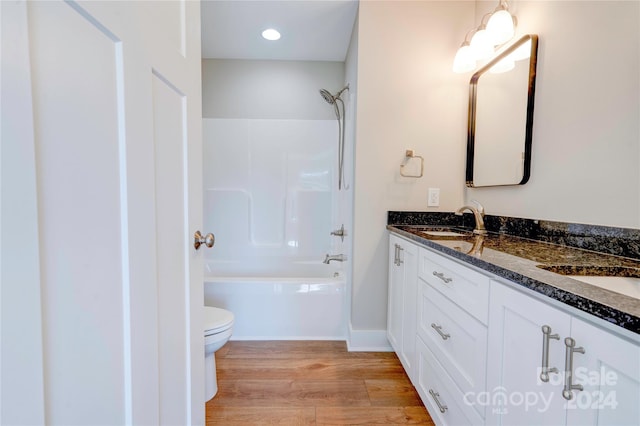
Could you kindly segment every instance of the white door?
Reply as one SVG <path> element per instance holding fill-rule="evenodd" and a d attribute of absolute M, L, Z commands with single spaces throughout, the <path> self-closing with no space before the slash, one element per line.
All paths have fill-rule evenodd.
<path fill-rule="evenodd" d="M 202 224 L 200 41 L 199 3 L 190 1 L 131 2 L 18 2 L 2 2 L 2 408 L 1 423 L 92 424 L 204 424 L 202 253 L 194 251 L 191 234 Z"/>

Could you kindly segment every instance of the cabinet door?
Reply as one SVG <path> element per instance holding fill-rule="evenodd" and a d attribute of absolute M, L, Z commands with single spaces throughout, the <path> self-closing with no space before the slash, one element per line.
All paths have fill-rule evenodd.
<path fill-rule="evenodd" d="M 556 425 L 565 423 L 565 400 L 561 397 L 562 385 L 562 376 L 558 373 L 550 373 L 548 382 L 541 381 L 540 377 L 543 355 L 543 338 L 542 325 L 551 327 L 551 334 L 558 334 L 559 339 L 549 339 L 548 350 L 548 365 L 562 372 L 564 365 L 564 337 L 569 335 L 571 319 L 569 315 L 533 298 L 492 280 L 488 344 L 487 393 L 483 395 L 468 395 L 467 400 L 472 403 L 486 405 L 486 414 L 487 424 L 517 425 L 521 424 L 540 425 Z"/>
<path fill-rule="evenodd" d="M 402 283 L 403 314 L 402 337 L 401 351 L 399 357 L 409 377 L 413 380 L 415 367 L 416 353 L 418 288 L 418 273 L 417 269 L 418 247 L 411 243 L 405 241 L 401 246 L 400 255 L 400 259 L 404 267 L 404 271 Z"/>
<path fill-rule="evenodd" d="M 574 390 L 572 400 L 566 401 L 567 409 L 567 425 L 640 425 L 640 347 L 638 342 L 631 342 L 582 320 L 572 318 L 571 335 L 575 342 L 576 347 L 583 347 L 585 354 L 573 353 L 573 382 L 584 386 L 582 391 Z"/>
<path fill-rule="evenodd" d="M 403 264 L 399 263 L 398 259 L 399 253 L 399 244 L 402 240 L 391 234 L 389 245 L 389 266 L 387 318 L 387 337 L 392 347 L 397 354 L 401 351 L 402 333 L 402 283 L 404 272 Z"/>
<path fill-rule="evenodd" d="M 416 319 L 417 299 L 417 255 L 418 249 L 416 245 L 391 234 L 389 249 L 389 276 L 387 326 L 387 334 L 389 341 L 399 358 L 409 377 L 412 378 L 415 360 Z"/>

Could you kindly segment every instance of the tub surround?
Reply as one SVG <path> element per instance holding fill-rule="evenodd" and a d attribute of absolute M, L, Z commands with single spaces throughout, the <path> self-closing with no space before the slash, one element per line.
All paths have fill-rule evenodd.
<path fill-rule="evenodd" d="M 460 216 L 446 212 L 405 212 L 389 211 L 387 229 L 407 238 L 563 303 L 640 335 L 640 299 L 617 293 L 558 274 L 539 266 L 574 269 L 569 271 L 578 275 L 588 269 L 589 274 L 610 274 L 613 268 L 630 276 L 640 277 L 640 230 L 485 215 L 485 224 L 489 233 L 482 237 L 481 246 L 477 237 L 471 233 L 475 222 L 471 213 Z M 463 237 L 430 236 L 419 232 L 426 228 L 433 229 L 439 227 L 450 230 L 454 229 L 464 234 Z"/>

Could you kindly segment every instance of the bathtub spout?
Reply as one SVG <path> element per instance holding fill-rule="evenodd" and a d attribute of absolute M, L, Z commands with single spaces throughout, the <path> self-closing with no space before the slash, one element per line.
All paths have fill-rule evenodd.
<path fill-rule="evenodd" d="M 324 264 L 328 264 L 332 261 L 338 261 L 343 262 L 347 260 L 347 256 L 343 254 L 333 255 L 331 255 L 327 254 L 323 262 Z"/>

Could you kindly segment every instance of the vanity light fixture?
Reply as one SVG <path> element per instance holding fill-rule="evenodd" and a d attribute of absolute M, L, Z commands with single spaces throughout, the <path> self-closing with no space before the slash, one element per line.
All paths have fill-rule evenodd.
<path fill-rule="evenodd" d="M 281 39 L 281 35 L 277 30 L 272 28 L 267 28 L 269 29 L 265 29 L 262 33 L 262 37 L 267 40 L 271 41 L 275 41 Z"/>
<path fill-rule="evenodd" d="M 457 73 L 463 73 L 471 71 L 476 68 L 476 59 L 474 55 L 470 46 L 470 43 L 467 38 L 472 32 L 471 30 L 465 37 L 465 39 L 458 50 L 454 59 L 453 71 Z"/>
<path fill-rule="evenodd" d="M 515 34 L 515 17 L 511 15 L 508 9 L 508 4 L 506 0 L 501 0 L 499 4 L 492 14 L 486 26 L 487 27 L 487 31 L 493 40 L 494 45 L 500 45 L 505 43 L 513 38 Z"/>
<path fill-rule="evenodd" d="M 468 32 L 464 41 L 458 51 L 454 60 L 453 71 L 457 73 L 463 73 L 471 71 L 477 67 L 475 63 L 471 68 L 471 60 L 467 59 L 468 55 L 467 51 L 472 52 L 474 61 L 484 61 L 494 55 L 497 48 L 503 45 L 514 37 L 515 33 L 516 18 L 508 12 L 508 4 L 507 0 L 499 0 L 498 5 L 493 12 L 485 14 L 482 18 L 480 24 L 474 31 L 470 42 L 467 42 Z"/>
<path fill-rule="evenodd" d="M 490 58 L 494 52 L 493 36 L 488 31 L 484 22 L 486 17 L 490 17 L 492 14 L 487 14 L 483 16 L 480 26 L 476 30 L 471 39 L 470 46 L 476 60 L 484 60 Z"/>

